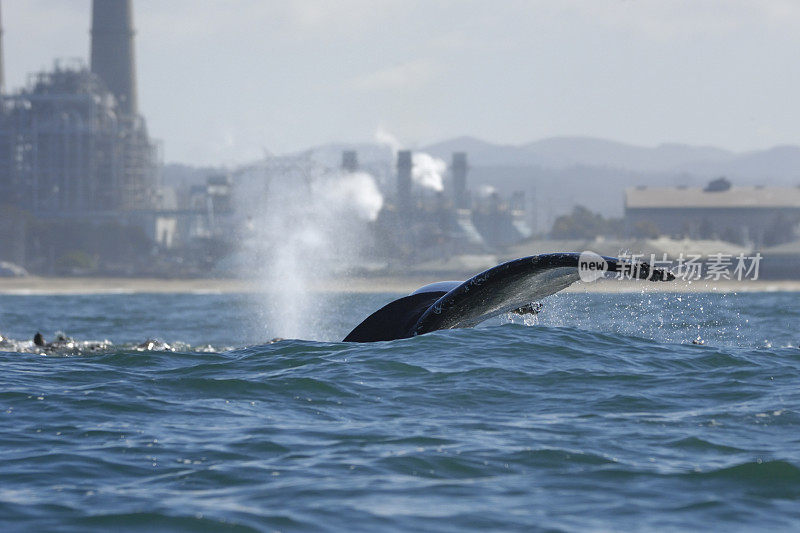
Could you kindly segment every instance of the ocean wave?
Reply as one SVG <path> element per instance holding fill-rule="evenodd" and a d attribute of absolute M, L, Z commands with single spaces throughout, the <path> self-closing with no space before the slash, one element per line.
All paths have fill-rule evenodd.
<path fill-rule="evenodd" d="M 800 375 L 800 353 L 786 323 L 772 324 L 768 310 L 777 303 L 752 294 L 749 301 L 758 311 L 746 346 L 719 341 L 724 334 L 701 329 L 706 345 L 690 344 L 699 334 L 691 319 L 666 323 L 671 332 L 605 324 L 598 310 L 609 306 L 587 298 L 589 323 L 566 315 L 562 323 L 535 326 L 489 324 L 478 329 L 441 331 L 415 338 L 369 344 L 273 339 L 266 329 L 247 337 L 211 328 L 234 330 L 238 324 L 197 307 L 198 299 L 184 299 L 176 316 L 165 314 L 166 299 L 137 299 L 138 313 L 149 321 L 113 335 L 97 321 L 69 331 L 77 340 L 108 337 L 114 341 L 100 350 L 36 353 L 4 345 L 0 354 L 0 520 L 17 529 L 71 531 L 150 528 L 174 530 L 399 530 L 456 531 L 471 529 L 518 530 L 693 530 L 707 523 L 710 529 L 796 529 L 800 522 L 800 454 L 797 450 L 800 402 L 795 386 Z M 729 307 L 705 306 L 705 324 L 734 323 Z M 626 321 L 641 308 L 628 301 L 614 300 Z M 89 299 L 109 314 L 120 302 Z M 183 325 L 183 311 L 193 313 L 195 325 Z M 169 347 L 146 343 L 155 334 Z M 158 330 L 161 321 L 170 321 L 171 333 Z M 116 317 L 114 328 L 125 328 L 125 317 Z M 63 316 L 50 322 L 63 327 Z M 11 324 L 11 331 L 31 330 Z"/>

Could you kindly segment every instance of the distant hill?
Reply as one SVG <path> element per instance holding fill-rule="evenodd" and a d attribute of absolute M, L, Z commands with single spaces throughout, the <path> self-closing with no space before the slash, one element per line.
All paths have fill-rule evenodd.
<path fill-rule="evenodd" d="M 421 150 L 429 153 L 442 159 L 449 160 L 452 153 L 457 151 L 466 152 L 471 165 L 492 166 L 539 166 L 539 162 L 521 146 L 495 144 L 472 137 L 463 136 L 421 148 Z"/>
<path fill-rule="evenodd" d="M 725 175 L 733 178 L 756 184 L 773 184 L 800 185 L 800 146 L 785 145 L 759 151 L 755 151 L 739 154 L 727 161 L 714 163 L 707 161 L 697 161 L 692 165 L 688 165 L 681 170 L 701 175 Z"/>
<path fill-rule="evenodd" d="M 555 137 L 520 145 L 495 144 L 471 137 L 459 137 L 427 146 L 422 150 L 447 160 L 454 151 L 466 151 L 472 166 L 532 166 L 553 169 L 564 169 L 583 166 L 623 170 L 632 172 L 668 174 L 691 174 L 701 177 L 712 177 L 722 175 L 757 183 L 800 183 L 800 146 L 782 146 L 759 151 L 739 153 L 708 146 L 693 146 L 681 144 L 663 144 L 656 147 L 646 147 L 588 137 Z"/>

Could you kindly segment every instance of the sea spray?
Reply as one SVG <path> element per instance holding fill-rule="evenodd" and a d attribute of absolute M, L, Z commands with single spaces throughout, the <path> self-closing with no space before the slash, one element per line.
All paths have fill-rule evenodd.
<path fill-rule="evenodd" d="M 272 158 L 243 175 L 237 200 L 251 219 L 251 235 L 242 242 L 242 266 L 246 274 L 255 276 L 261 282 L 265 295 L 264 321 L 266 333 L 283 337 L 334 340 L 327 318 L 330 312 L 325 303 L 325 294 L 319 292 L 320 283 L 350 272 L 371 252 L 369 223 L 375 221 L 383 204 L 383 198 L 372 175 L 362 172 L 350 172 L 327 168 L 308 159 Z"/>
<path fill-rule="evenodd" d="M 384 202 L 377 177 L 367 172 L 347 172 L 330 166 L 330 162 L 313 152 L 300 155 L 268 158 L 240 174 L 237 183 L 236 201 L 240 212 L 248 214 L 250 233 L 241 241 L 239 262 L 243 275 L 260 280 L 265 296 L 263 316 L 265 335 L 323 340 L 338 340 L 331 330 L 331 317 L 326 295 L 318 290 L 325 281 L 352 272 L 357 267 L 375 258 L 370 224 L 376 220 Z M 424 152 L 414 152 L 412 179 L 418 189 L 436 192 L 443 191 L 447 164 L 442 160 Z M 394 160 L 402 144 L 386 130 L 378 129 L 375 140 L 390 149 L 392 161 L 388 175 L 377 176 L 386 188 L 394 189 Z"/>

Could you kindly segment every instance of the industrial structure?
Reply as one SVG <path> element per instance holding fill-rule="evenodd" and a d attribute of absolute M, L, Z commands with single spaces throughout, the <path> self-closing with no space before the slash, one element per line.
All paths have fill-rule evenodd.
<path fill-rule="evenodd" d="M 354 173 L 354 172 L 358 171 L 359 166 L 357 152 L 355 151 L 348 150 L 343 152 L 342 157 L 342 163 L 341 167 L 344 172 Z"/>
<path fill-rule="evenodd" d="M 410 150 L 397 151 L 395 191 L 386 203 L 377 220 L 379 254 L 385 257 L 416 262 L 436 258 L 445 258 L 460 254 L 485 254 L 530 237 L 531 231 L 526 222 L 524 199 L 518 192 L 508 201 L 502 200 L 496 192 L 484 198 L 473 198 L 467 185 L 468 166 L 466 152 L 453 152 L 448 179 L 445 183 L 445 191 L 433 191 L 414 184 L 414 157 Z M 356 156 L 344 152 L 342 165 Z"/>
<path fill-rule="evenodd" d="M 5 201 L 44 216 L 84 213 L 91 211 L 143 210 L 152 208 L 158 161 L 157 146 L 149 139 L 144 118 L 137 113 L 131 0 L 94 0 L 93 7 L 91 70 L 80 62 L 57 61 L 52 71 L 33 74 L 26 87 L 13 94 L 3 94 L 0 121 L 0 192 Z"/>
<path fill-rule="evenodd" d="M 151 139 L 138 104 L 132 0 L 92 0 L 90 62 L 57 60 L 51 70 L 32 74 L 23 88 L 6 92 L 2 67 L 2 27 L 0 31 L 0 241 L 0 260 L 10 260 L 38 273 L 54 273 L 53 264 L 90 263 L 103 253 L 119 262 L 103 272 L 138 273 L 155 262 L 154 245 L 174 252 L 174 246 L 182 247 L 179 253 L 160 254 L 165 262 L 188 264 L 186 257 L 217 258 L 228 252 L 253 221 L 233 199 L 243 171 L 219 172 L 169 190 L 159 186 L 160 161 L 159 146 Z M 508 199 L 490 191 L 480 194 L 469 189 L 469 162 L 465 152 L 453 153 L 443 191 L 421 186 L 413 152 L 401 149 L 394 160 L 382 159 L 377 172 L 367 166 L 378 179 L 385 200 L 376 221 L 370 221 L 375 238 L 370 259 L 387 259 L 389 264 L 407 264 L 460 255 L 494 254 L 531 236 L 524 194 L 516 191 Z M 358 172 L 360 155 L 351 149 L 342 154 L 341 171 Z M 287 192 L 264 178 L 263 192 L 279 197 Z M 306 164 L 301 158 L 288 157 L 289 167 Z M 80 261 L 67 261 L 77 251 L 84 254 Z M 132 252 L 127 259 L 120 256 L 120 250 Z M 302 171 L 294 173 L 308 180 Z M 294 175 L 280 170 L 282 176 Z"/>
<path fill-rule="evenodd" d="M 92 72 L 103 80 L 115 98 L 121 115 L 134 118 L 138 112 L 135 60 L 132 0 L 93 0 L 92 11 L 91 46 L 90 56 Z"/>
<path fill-rule="evenodd" d="M 34 74 L 27 87 L 16 94 L 3 96 L 3 113 L 0 122 L 0 142 L 3 146 L 0 168 L 3 178 L 3 196 L 7 201 L 41 215 L 152 208 L 152 196 L 155 183 L 157 156 L 156 147 L 149 139 L 142 117 L 122 114 L 112 94 L 106 89 L 103 80 L 79 63 L 68 65 L 57 61 L 53 71 Z"/>
<path fill-rule="evenodd" d="M 625 223 L 631 232 L 694 239 L 717 239 L 759 248 L 785 243 L 797 238 L 800 225 L 800 187 L 733 186 L 725 177 L 712 180 L 705 188 L 691 187 L 639 187 L 627 189 L 625 195 Z"/>
<path fill-rule="evenodd" d="M 89 67 L 80 60 L 56 61 L 52 70 L 31 75 L 26 86 L 10 94 L 3 90 L 0 101 L 0 202 L 31 214 L 38 220 L 58 220 L 64 228 L 69 222 L 102 224 L 106 221 L 116 224 L 139 226 L 156 240 L 154 233 L 160 195 L 157 190 L 160 156 L 157 144 L 149 138 L 145 120 L 138 112 L 133 37 L 132 0 L 94 0 L 92 6 L 91 63 Z M 0 43 L 0 87 L 2 87 L 2 49 Z"/>

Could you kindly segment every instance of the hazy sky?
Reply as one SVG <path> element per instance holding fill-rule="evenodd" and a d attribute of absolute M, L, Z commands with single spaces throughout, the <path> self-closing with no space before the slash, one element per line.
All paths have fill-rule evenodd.
<path fill-rule="evenodd" d="M 153 136 L 163 140 L 165 160 L 197 164 L 233 164 L 262 156 L 264 150 L 280 154 L 331 141 L 372 141 L 378 127 L 390 131 L 410 147 L 465 134 L 495 142 L 520 143 L 556 135 L 588 135 L 647 145 L 670 142 L 714 145 L 737 150 L 800 142 L 800 2 L 789 0 L 523 0 L 519 1 L 345 0 L 273 1 L 257 0 L 134 0 L 140 104 Z M 90 0 L 2 0 L 2 17 L 7 89 L 20 88 L 29 72 L 51 67 L 56 57 L 89 57 Z"/>

